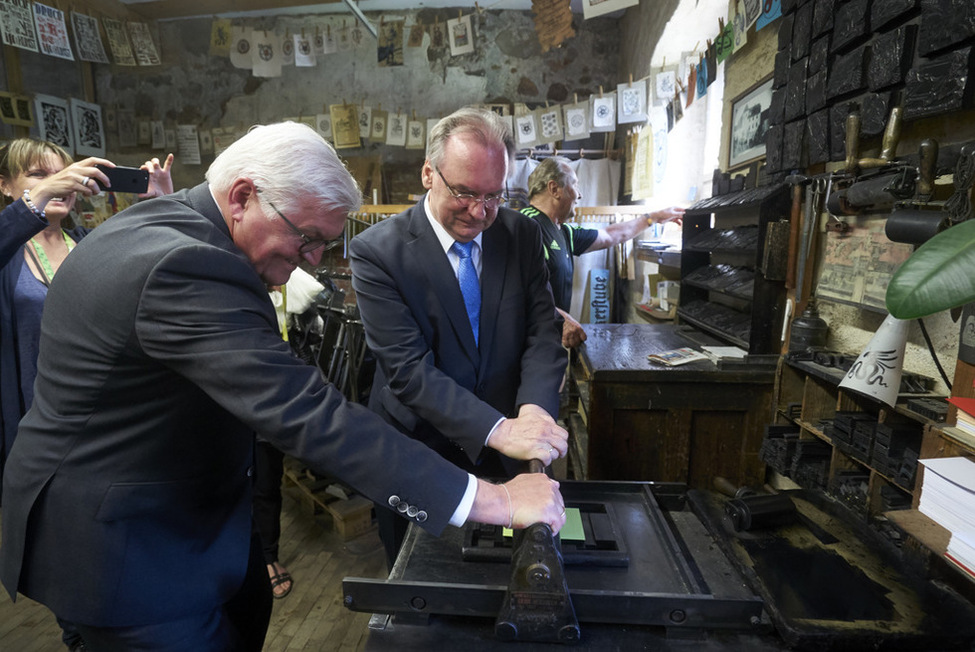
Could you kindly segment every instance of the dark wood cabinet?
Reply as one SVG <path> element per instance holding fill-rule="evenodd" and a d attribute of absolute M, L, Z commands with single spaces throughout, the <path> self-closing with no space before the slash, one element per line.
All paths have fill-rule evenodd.
<path fill-rule="evenodd" d="M 679 320 L 718 338 L 724 343 L 738 346 L 752 354 L 772 354 L 780 351 L 785 299 L 785 273 L 788 248 L 789 190 L 784 184 L 739 191 L 702 200 L 687 210 L 683 222 Z"/>
<path fill-rule="evenodd" d="M 568 418 L 570 433 L 570 466 L 576 479 L 603 480 L 632 480 L 688 483 L 690 487 L 711 488 L 715 477 L 720 475 L 739 485 L 764 483 L 765 466 L 758 457 L 764 426 L 770 417 L 774 367 L 740 363 L 731 368 L 721 368 L 707 360 L 671 368 L 649 362 L 646 355 L 689 345 L 673 324 L 609 324 L 584 326 L 588 339 L 573 355 L 571 378 L 575 404 Z"/>

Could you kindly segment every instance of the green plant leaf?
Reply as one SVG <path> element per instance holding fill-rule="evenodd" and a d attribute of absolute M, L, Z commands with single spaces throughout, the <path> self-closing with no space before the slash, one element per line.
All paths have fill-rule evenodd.
<path fill-rule="evenodd" d="M 975 301 L 975 220 L 968 220 L 951 227 L 933 237 L 918 248 L 893 275 L 886 291 L 886 305 L 890 314 L 899 319 L 912 319 L 926 316 Z"/>

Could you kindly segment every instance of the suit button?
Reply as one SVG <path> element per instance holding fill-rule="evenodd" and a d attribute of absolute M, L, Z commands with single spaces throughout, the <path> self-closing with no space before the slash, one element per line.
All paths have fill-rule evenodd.
<path fill-rule="evenodd" d="M 412 518 L 416 517 L 419 511 L 419 509 L 415 506 L 409 506 L 407 510 L 407 515 L 411 518 Z"/>
<path fill-rule="evenodd" d="M 416 520 L 419 524 L 426 521 L 428 517 L 427 513 L 423 510 L 420 510 L 416 515 Z"/>
<path fill-rule="evenodd" d="M 408 503 L 404 502 L 400 502 L 396 507 L 397 511 L 400 513 L 406 513 L 409 508 L 410 507 Z"/>
<path fill-rule="evenodd" d="M 390 507 L 396 507 L 401 502 L 399 497 L 395 495 L 391 495 L 388 500 L 388 503 Z"/>

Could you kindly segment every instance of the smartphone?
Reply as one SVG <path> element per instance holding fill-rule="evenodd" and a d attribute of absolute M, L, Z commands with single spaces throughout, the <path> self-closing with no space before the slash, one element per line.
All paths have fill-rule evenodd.
<path fill-rule="evenodd" d="M 101 165 L 96 165 L 96 167 L 107 175 L 111 183 L 111 187 L 104 186 L 100 180 L 96 179 L 101 190 L 109 190 L 114 192 L 133 193 L 144 193 L 148 190 L 149 176 L 148 171 L 140 168 L 136 168 L 119 166 L 112 168 Z"/>

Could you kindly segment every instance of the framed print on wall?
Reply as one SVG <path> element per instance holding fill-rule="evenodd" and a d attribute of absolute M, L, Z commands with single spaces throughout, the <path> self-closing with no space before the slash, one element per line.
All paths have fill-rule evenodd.
<path fill-rule="evenodd" d="M 61 146 L 70 153 L 74 154 L 74 144 L 71 129 L 71 120 L 67 100 L 47 95 L 36 94 L 35 99 L 35 114 L 37 118 L 39 137 L 43 140 L 47 140 Z"/>
<path fill-rule="evenodd" d="M 75 151 L 78 156 L 94 156 L 105 157 L 106 148 L 105 131 L 103 125 L 100 105 L 86 102 L 71 97 L 69 102 L 75 143 Z"/>
<path fill-rule="evenodd" d="M 747 91 L 732 101 L 728 168 L 732 168 L 765 155 L 765 136 L 769 125 L 768 118 L 768 110 L 772 93 L 772 78 L 770 77 Z"/>

